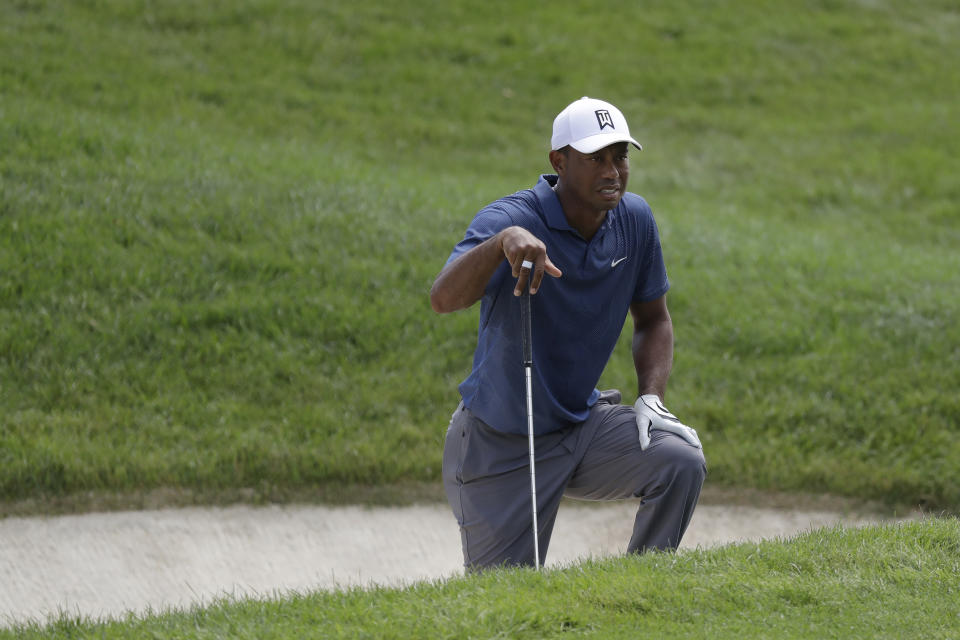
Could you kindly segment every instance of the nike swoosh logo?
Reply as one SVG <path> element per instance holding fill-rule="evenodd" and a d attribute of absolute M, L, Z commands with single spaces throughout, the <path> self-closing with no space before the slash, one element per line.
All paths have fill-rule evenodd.
<path fill-rule="evenodd" d="M 615 267 L 620 263 L 627 259 L 626 255 L 625 257 L 618 259 L 616 259 L 612 260 L 611 264 L 611 268 Z"/>

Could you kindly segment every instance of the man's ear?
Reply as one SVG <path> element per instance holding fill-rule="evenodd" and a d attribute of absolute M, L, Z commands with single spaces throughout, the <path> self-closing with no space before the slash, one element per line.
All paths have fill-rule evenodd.
<path fill-rule="evenodd" d="M 560 150 L 551 150 L 549 153 L 549 160 L 556 174 L 562 176 L 565 170 L 565 164 L 567 160 L 567 155 Z"/>

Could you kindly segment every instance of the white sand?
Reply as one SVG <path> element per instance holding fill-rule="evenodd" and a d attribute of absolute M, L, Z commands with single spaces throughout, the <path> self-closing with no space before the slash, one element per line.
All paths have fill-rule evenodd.
<path fill-rule="evenodd" d="M 262 595 L 353 585 L 394 585 L 461 574 L 462 560 L 458 527 L 446 504 L 389 508 L 288 506 L 169 509 L 45 517 L 11 517 L 0 520 L 0 626 L 30 619 L 41 620 L 60 611 L 94 617 L 117 617 L 125 611 L 141 612 L 208 602 L 220 595 Z M 730 542 L 780 537 L 838 523 L 853 526 L 880 521 L 875 517 L 845 515 L 840 512 L 700 504 L 680 549 L 706 547 Z M 598 505 L 567 502 L 561 507 L 546 566 L 622 552 L 631 530 L 636 505 L 627 502 Z"/>

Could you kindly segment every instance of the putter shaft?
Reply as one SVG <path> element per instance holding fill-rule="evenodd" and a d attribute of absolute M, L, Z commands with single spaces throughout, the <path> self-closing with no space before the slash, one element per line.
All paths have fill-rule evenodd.
<path fill-rule="evenodd" d="M 534 434 L 532 386 L 532 329 L 529 288 L 529 280 L 521 301 L 521 311 L 523 364 L 525 371 L 527 419 L 532 513 L 532 527 L 534 546 L 535 567 L 538 571 L 540 566 L 539 557 L 536 486 Z"/>

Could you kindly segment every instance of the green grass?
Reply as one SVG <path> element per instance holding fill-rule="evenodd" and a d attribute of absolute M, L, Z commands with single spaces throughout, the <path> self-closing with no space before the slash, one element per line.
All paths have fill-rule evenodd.
<path fill-rule="evenodd" d="M 48 505 L 96 494 L 275 497 L 336 496 L 340 486 L 398 487 L 438 481 L 443 431 L 472 354 L 477 311 L 437 317 L 426 302 L 429 285 L 476 209 L 505 193 L 532 185 L 545 163 L 550 124 L 558 109 L 583 94 L 609 99 L 624 110 L 645 150 L 632 156 L 631 189 L 648 198 L 658 218 L 672 286 L 669 301 L 678 337 L 668 405 L 701 433 L 714 486 L 818 492 L 960 512 L 960 256 L 960 144 L 956 58 L 960 14 L 954 2 L 789 2 L 577 3 L 248 0 L 227 3 L 12 0 L 0 8 L 0 503 Z M 63 617 L 49 625 L 0 630 L 0 637 L 550 637 L 574 633 L 602 637 L 955 637 L 959 634 L 957 520 L 945 519 L 892 527 L 814 532 L 790 541 L 596 562 L 544 573 L 506 572 L 394 590 L 356 590 L 237 602 L 104 624 Z M 635 392 L 626 334 L 601 383 Z"/>
<path fill-rule="evenodd" d="M 0 6 L 0 350 L 0 499 L 8 503 L 47 497 L 176 489 L 209 496 L 244 489 L 265 497 L 347 485 L 437 482 L 443 433 L 472 354 L 477 311 L 437 317 L 426 302 L 429 285 L 476 209 L 505 193 L 531 185 L 544 170 L 551 119 L 569 101 L 585 94 L 610 99 L 626 112 L 645 151 L 634 155 L 631 188 L 651 201 L 662 232 L 678 343 L 668 405 L 702 434 L 714 485 L 813 491 L 956 510 L 960 507 L 960 346 L 960 256 L 958 86 L 954 62 L 960 19 L 955 3 L 755 2 L 620 3 L 584 8 L 581 3 L 485 2 L 323 2 L 256 0 L 226 3 L 21 0 Z M 634 394 L 630 357 L 624 341 L 601 382 Z"/>
<path fill-rule="evenodd" d="M 33 624 L 0 631 L 0 638 L 95 638 L 164 637 L 189 638 L 549 638 L 568 637 L 631 638 L 649 636 L 673 638 L 956 638 L 960 631 L 960 523 L 955 519 L 932 520 L 857 529 L 817 529 L 787 541 L 770 541 L 672 554 L 652 554 L 581 563 L 538 573 L 531 570 L 510 570 L 411 586 L 405 589 L 378 588 L 297 594 L 279 594 L 261 599 L 224 600 L 191 610 L 127 616 L 123 621 L 90 621 L 63 614 L 45 626 Z"/>

